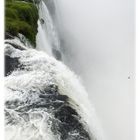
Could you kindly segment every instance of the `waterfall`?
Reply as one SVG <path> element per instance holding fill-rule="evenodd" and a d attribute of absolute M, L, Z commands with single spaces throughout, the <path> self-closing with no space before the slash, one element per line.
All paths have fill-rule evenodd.
<path fill-rule="evenodd" d="M 63 55 L 63 59 L 66 64 L 79 75 L 83 81 L 83 83 L 87 90 L 91 101 L 94 104 L 103 127 L 104 132 L 108 140 L 131 140 L 135 139 L 135 128 L 135 114 L 134 116 L 135 105 L 134 92 L 135 94 L 134 77 L 134 41 L 135 32 L 134 25 L 135 9 L 133 0 L 112 0 L 71 0 L 55 0 L 60 13 L 59 17 L 61 24 L 59 24 L 59 30 L 61 30 L 61 37 L 65 42 L 60 46 L 64 48 Z M 129 79 L 131 74 L 132 77 L 131 80 Z"/>
<path fill-rule="evenodd" d="M 38 27 L 37 42 L 37 49 L 40 50 L 44 51 L 50 55 L 54 55 L 56 58 L 61 59 L 60 48 L 60 42 L 55 26 L 54 26 L 52 18 L 48 9 L 44 1 L 42 1 L 44 0 L 40 1 L 39 6 L 39 18 L 40 18 L 38 22 L 38 25 L 39 29 Z"/>
<path fill-rule="evenodd" d="M 9 59 L 17 59 L 19 63 L 17 68 L 5 78 L 6 98 L 5 96 L 6 109 L 5 107 L 6 119 L 6 139 L 23 140 L 30 136 L 29 140 L 34 139 L 40 140 L 41 139 L 45 140 L 45 138 L 51 140 L 57 140 L 64 133 L 59 131 L 58 126 L 64 127 L 69 135 L 69 137 L 63 140 L 73 139 L 76 140 L 81 140 L 83 136 L 83 140 L 88 140 L 90 139 L 95 140 L 98 136 L 97 122 L 94 110 L 90 104 L 87 94 L 84 88 L 79 81 L 77 76 L 66 67 L 65 65 L 51 57 L 42 52 L 37 51 L 32 49 L 28 49 L 20 50 L 15 48 L 8 44 L 6 44 L 5 54 L 11 58 Z M 65 115 L 62 125 L 58 124 L 61 122 L 58 118 L 55 118 L 55 114 L 65 106 L 69 106 L 74 109 L 78 113 L 73 116 L 66 116 L 69 114 L 60 114 L 59 118 L 64 116 L 60 115 Z M 65 118 L 70 119 L 69 126 L 71 123 L 75 123 L 75 128 L 69 130 L 63 123 L 68 120 Z M 58 91 L 53 91 L 58 93 L 58 95 L 55 93 L 47 93 L 47 89 L 49 92 L 51 85 L 55 86 L 56 84 L 58 87 Z M 91 138 L 88 138 L 87 133 L 88 132 Z M 77 125 L 78 121 L 82 124 Z M 78 125 L 82 125 L 81 126 L 80 129 Z M 86 127 L 82 129 L 81 127 Z"/>
<path fill-rule="evenodd" d="M 103 140 L 97 117 L 94 109 L 89 100 L 89 98 L 85 88 L 81 83 L 79 77 L 74 74 L 68 67 L 64 65 L 62 61 L 59 61 L 61 56 L 60 47 L 60 43 L 59 38 L 52 19 L 48 9 L 44 1 L 40 1 L 39 6 L 39 19 L 38 24 L 37 45 L 37 49 L 33 49 L 26 41 L 25 36 L 23 41 L 21 37 L 8 40 L 5 41 L 5 61 L 6 65 L 5 80 L 5 124 L 6 140 L 73 140 Z"/>

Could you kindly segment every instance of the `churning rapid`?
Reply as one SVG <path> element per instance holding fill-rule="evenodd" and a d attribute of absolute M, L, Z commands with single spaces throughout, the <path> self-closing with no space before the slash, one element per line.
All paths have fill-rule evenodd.
<path fill-rule="evenodd" d="M 96 117 L 95 112 L 88 99 L 88 95 L 86 91 L 80 82 L 78 77 L 71 71 L 61 61 L 57 61 L 62 59 L 61 54 L 59 37 L 55 26 L 54 26 L 52 18 L 49 9 L 44 1 L 40 1 L 38 6 L 39 14 L 38 28 L 37 41 L 37 49 L 33 49 L 32 46 L 24 36 L 20 34 L 16 37 L 9 39 L 5 39 L 5 108 L 5 133 L 6 140 L 101 140 L 102 136 L 100 134 L 98 125 L 98 121 Z"/>

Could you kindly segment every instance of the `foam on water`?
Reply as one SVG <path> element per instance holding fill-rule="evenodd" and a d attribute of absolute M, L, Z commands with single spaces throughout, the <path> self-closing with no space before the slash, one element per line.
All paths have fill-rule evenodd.
<path fill-rule="evenodd" d="M 17 68 L 5 77 L 5 109 L 6 119 L 5 124 L 6 140 L 61 140 L 60 135 L 58 134 L 54 134 L 51 129 L 52 124 L 52 120 L 58 121 L 53 115 L 51 111 L 47 108 L 31 108 L 42 101 L 39 97 L 46 87 L 53 84 L 58 86 L 59 93 L 62 95 L 66 95 L 69 99 L 69 103 L 71 107 L 75 109 L 80 116 L 79 121 L 84 125 L 84 129 L 89 133 L 91 140 L 102 140 L 102 136 L 97 117 L 96 116 L 95 111 L 88 98 L 88 95 L 84 87 L 81 83 L 78 76 L 77 76 L 67 67 L 61 62 L 56 60 L 53 56 L 53 49 L 60 51 L 60 44 L 58 36 L 54 25 L 46 5 L 43 1 L 40 1 L 39 6 L 39 16 L 40 20 L 38 22 L 37 46 L 37 50 L 33 49 L 28 43 L 24 43 L 19 39 L 17 38 L 9 40 L 6 40 L 5 49 L 5 54 L 11 58 L 18 59 L 19 64 L 19 68 Z M 76 132 L 70 132 L 70 135 L 75 136 L 80 134 Z M 71 140 L 71 138 L 66 139 Z M 26 39 L 23 40 L 26 42 Z"/>
<path fill-rule="evenodd" d="M 52 18 L 46 5 L 43 0 L 41 0 L 38 6 L 39 6 L 39 18 L 40 18 L 38 22 L 38 27 L 39 25 L 38 29 L 37 40 L 37 49 L 44 51 L 50 55 L 52 55 L 52 49 L 59 50 L 60 50 L 60 43 L 58 35 L 54 25 L 53 22 Z"/>
<path fill-rule="evenodd" d="M 70 99 L 70 103 L 77 111 L 80 115 L 82 119 L 81 119 L 85 124 L 86 129 L 87 129 L 92 137 L 99 137 L 98 132 L 98 121 L 95 114 L 94 110 L 90 103 L 86 92 L 84 88 L 80 82 L 78 77 L 63 64 L 60 62 L 42 52 L 37 51 L 33 49 L 27 49 L 21 51 L 12 47 L 11 45 L 7 45 L 5 51 L 7 55 L 10 51 L 10 56 L 14 58 L 19 58 L 20 63 L 26 68 L 22 70 L 17 69 L 8 76 L 5 79 L 6 94 L 5 101 L 8 102 L 16 101 L 15 100 L 21 104 L 20 109 L 22 105 L 23 107 L 27 106 L 36 102 L 38 102 L 38 97 L 40 93 L 47 85 L 54 84 L 58 85 L 59 91 L 61 95 L 67 95 Z M 33 139 L 45 139 L 49 140 L 58 139 L 58 135 L 56 139 L 52 134 L 51 131 L 45 122 L 49 121 L 51 114 L 48 113 L 38 108 L 38 109 L 23 115 L 21 118 L 19 115 L 11 106 L 11 109 L 6 109 L 6 112 L 11 114 L 9 115 L 13 117 L 13 126 L 6 124 L 6 134 L 7 132 L 6 139 L 8 140 L 12 139 L 17 140 L 20 138 L 26 139 L 24 138 L 32 139 L 32 137 L 27 138 L 32 132 Z M 30 121 L 26 121 L 22 118 L 27 115 Z M 33 116 L 36 118 L 33 118 L 32 114 L 37 114 Z M 9 121 L 11 120 L 7 119 L 9 123 Z"/>

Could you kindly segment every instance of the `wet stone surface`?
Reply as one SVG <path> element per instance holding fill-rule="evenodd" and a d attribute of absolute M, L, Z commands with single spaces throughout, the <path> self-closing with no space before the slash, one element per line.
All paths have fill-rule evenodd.
<path fill-rule="evenodd" d="M 8 103 L 7 101 L 5 106 L 10 109 L 12 108 L 17 112 L 19 113 L 20 117 L 22 117 L 26 120 L 24 121 L 29 121 L 29 118 L 26 117 L 28 116 L 26 112 L 28 112 L 37 109 L 42 110 L 47 109 L 46 111 L 50 112 L 52 114 L 53 118 L 50 120 L 52 125 L 51 126 L 51 130 L 54 134 L 55 135 L 59 135 L 61 139 L 62 140 L 90 140 L 90 137 L 88 133 L 85 129 L 83 124 L 80 121 L 81 118 L 80 117 L 76 110 L 73 108 L 71 106 L 68 101 L 69 100 L 68 96 L 59 94 L 58 87 L 55 85 L 50 85 L 42 92 L 44 93 L 40 93 L 38 101 L 29 105 L 24 103 L 19 103 L 21 102 L 17 100 L 9 102 Z M 8 123 L 14 124 L 17 122 L 11 115 L 10 117 L 8 113 L 6 114 L 7 118 L 12 118 L 10 119 L 9 119 Z M 26 115 L 22 115 L 22 114 L 26 114 Z"/>
<path fill-rule="evenodd" d="M 19 64 L 20 64 L 18 58 L 13 58 L 7 55 L 5 55 L 5 76 L 9 75 L 11 72 L 18 68 Z"/>
<path fill-rule="evenodd" d="M 47 126 L 50 125 L 50 129 L 55 137 L 57 137 L 56 140 L 91 140 L 91 139 L 88 132 L 85 127 L 83 122 L 80 120 L 82 119 L 75 108 L 71 105 L 69 101 L 69 97 L 67 95 L 63 95 L 60 93 L 59 86 L 56 84 L 49 84 L 44 87 L 44 89 L 38 90 L 33 88 L 29 90 L 24 90 L 24 88 L 18 88 L 20 87 L 12 88 L 7 89 L 10 90 L 12 94 L 16 94 L 17 96 L 16 98 L 12 98 L 11 100 L 6 100 L 5 105 L 5 113 L 6 125 L 12 125 L 10 126 L 17 125 L 23 123 L 24 126 L 24 124 L 32 122 L 32 114 L 36 112 L 38 114 L 33 116 L 36 120 L 38 116 L 41 116 L 45 114 L 45 118 L 47 118 L 43 124 Z M 5 75 L 7 76 L 13 71 L 17 69 L 20 71 L 20 70 L 24 71 L 24 65 L 21 66 L 20 62 L 19 64 L 19 58 L 13 58 L 7 55 L 5 55 Z M 29 72 L 31 71 L 26 71 L 26 75 Z M 35 98 L 35 100 L 31 99 Z M 42 117 L 39 118 L 43 119 Z M 20 97 L 18 97 L 19 94 Z M 25 94 L 26 96 L 23 95 Z"/>

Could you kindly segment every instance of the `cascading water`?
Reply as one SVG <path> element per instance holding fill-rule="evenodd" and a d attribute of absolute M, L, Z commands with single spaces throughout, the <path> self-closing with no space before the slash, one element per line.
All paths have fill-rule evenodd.
<path fill-rule="evenodd" d="M 60 43 L 59 38 L 56 31 L 55 27 L 53 23 L 53 21 L 50 14 L 44 1 L 43 0 L 41 1 L 40 2 L 38 6 L 39 10 L 39 16 L 40 20 L 38 22 L 38 26 L 39 26 L 38 30 L 37 41 L 37 49 L 42 50 L 46 52 L 50 55 L 54 55 L 57 59 L 61 59 L 60 48 Z"/>
<path fill-rule="evenodd" d="M 95 112 L 92 106 L 89 101 L 87 92 L 79 81 L 80 81 L 78 77 L 72 72 L 61 62 L 52 57 L 53 49 L 60 51 L 60 47 L 59 40 L 48 10 L 47 7 L 42 0 L 39 5 L 39 13 L 40 19 L 38 22 L 37 48 L 38 50 L 33 49 L 26 43 L 26 37 L 23 42 L 22 38 L 17 38 L 6 40 L 5 47 L 5 62 L 8 68 L 5 74 L 5 94 L 6 92 L 5 101 L 5 124 L 6 140 L 72 140 L 102 140 L 101 130 L 98 126 L 98 120 L 96 117 Z"/>
<path fill-rule="evenodd" d="M 134 25 L 135 10 L 134 1 L 130 0 L 126 1 L 127 0 L 55 0 L 59 14 L 59 17 L 61 24 L 59 24 L 59 29 L 61 33 L 61 37 L 64 43 L 60 46 L 64 48 L 61 52 L 63 53 L 63 61 L 80 76 L 83 81 L 84 85 L 88 91 L 90 99 L 94 104 L 101 122 L 103 129 L 108 140 L 135 140 L 135 114 L 134 116 L 135 105 L 134 92 L 135 94 L 134 77 L 134 55 L 135 57 L 134 49 L 135 23 Z"/>

